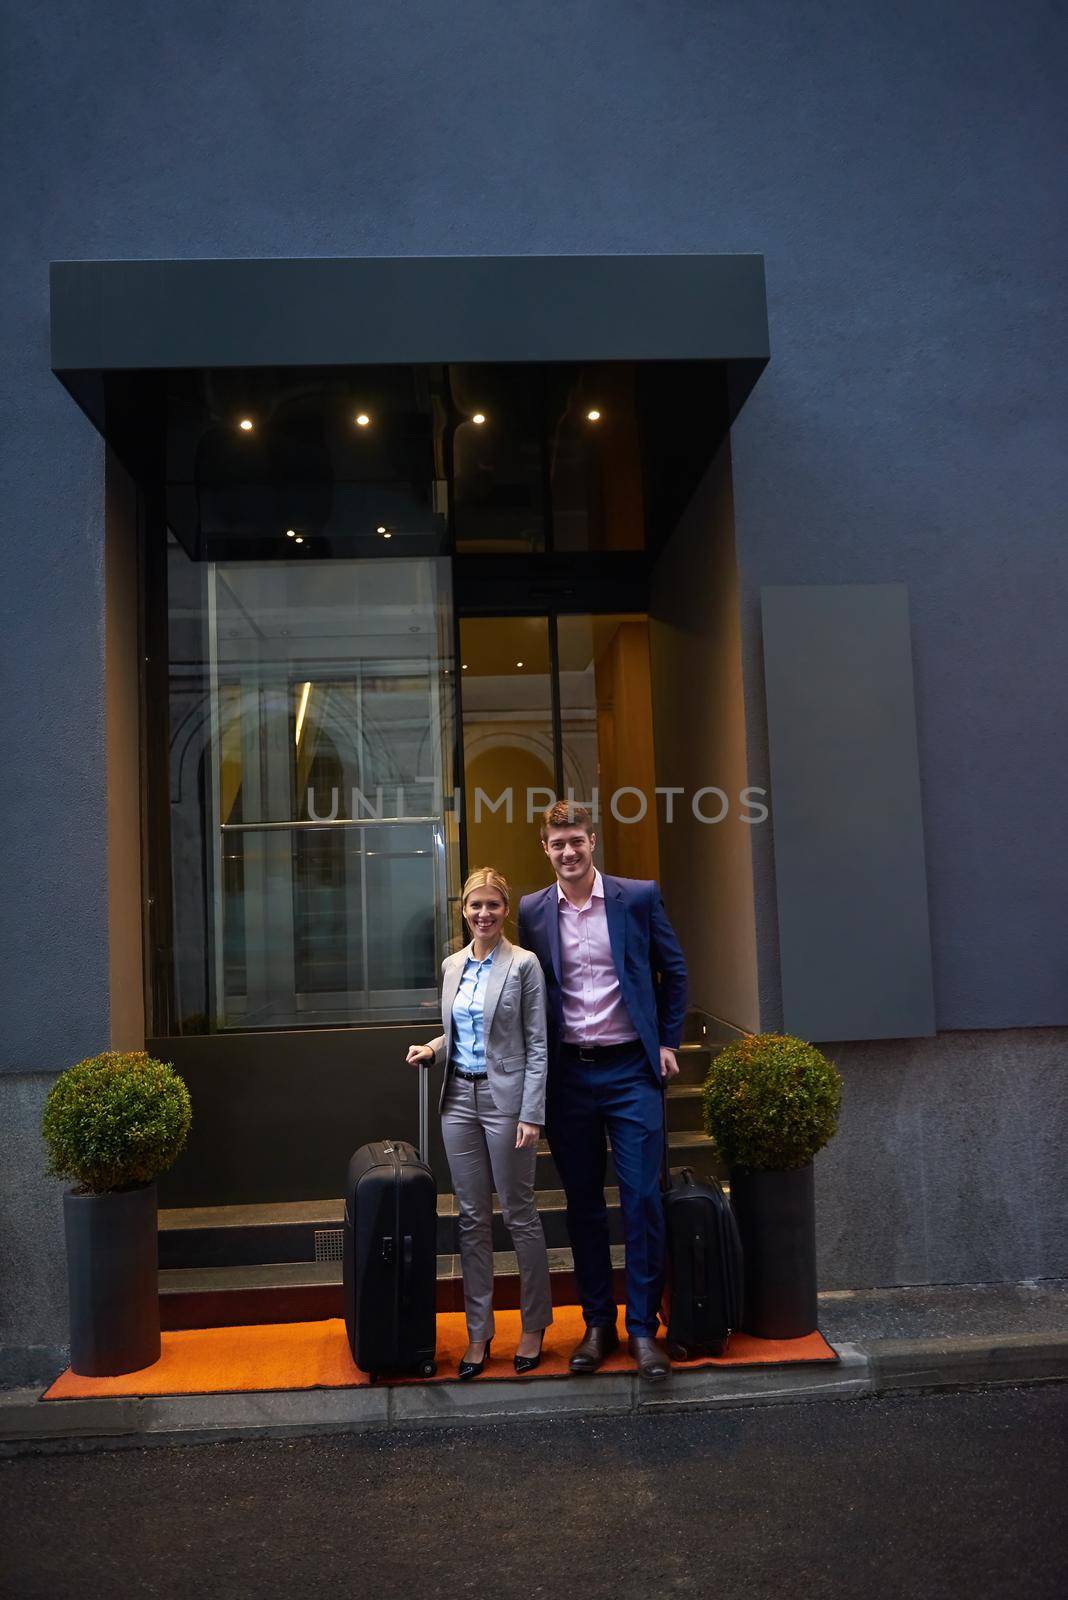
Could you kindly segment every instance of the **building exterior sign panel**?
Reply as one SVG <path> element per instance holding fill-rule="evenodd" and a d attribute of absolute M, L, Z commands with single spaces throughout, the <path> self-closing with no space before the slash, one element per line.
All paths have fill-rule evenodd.
<path fill-rule="evenodd" d="M 784 1030 L 812 1040 L 903 1038 L 934 1034 L 935 1027 L 926 872 L 907 589 L 903 584 L 768 587 L 762 590 L 763 634 L 784 1021 Z"/>

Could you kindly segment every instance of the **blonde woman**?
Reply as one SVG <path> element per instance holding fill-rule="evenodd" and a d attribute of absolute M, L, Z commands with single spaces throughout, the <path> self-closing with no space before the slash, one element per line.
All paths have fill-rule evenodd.
<path fill-rule="evenodd" d="M 469 1343 L 457 1373 L 462 1380 L 479 1376 L 488 1360 L 493 1332 L 493 1193 L 496 1189 L 518 1261 L 523 1331 L 514 1360 L 516 1373 L 529 1372 L 539 1365 L 544 1329 L 553 1321 L 546 1243 L 534 1196 L 535 1164 L 545 1101 L 547 1058 L 545 984 L 539 961 L 532 953 L 510 943 L 502 934 L 511 896 L 506 879 L 490 867 L 472 872 L 463 887 L 462 911 L 472 937 L 469 944 L 443 961 L 442 1035 L 427 1045 L 411 1045 L 406 1060 L 415 1065 L 445 1064 L 440 1105 L 443 1135 L 459 1210 L 459 1240 Z"/>

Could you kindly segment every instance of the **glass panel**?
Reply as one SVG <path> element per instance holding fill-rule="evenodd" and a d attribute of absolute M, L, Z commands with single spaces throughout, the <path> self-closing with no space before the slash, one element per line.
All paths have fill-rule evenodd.
<path fill-rule="evenodd" d="M 512 889 L 510 936 L 515 936 L 515 916 L 520 896 L 551 881 L 551 870 L 541 847 L 537 822 L 538 814 L 556 795 L 548 618 L 544 617 L 469 618 L 461 621 L 461 661 L 468 869 L 489 865 L 504 873 Z"/>
<path fill-rule="evenodd" d="M 169 545 L 172 757 L 171 841 L 174 918 L 174 1012 L 177 1032 L 246 1027 L 283 1028 L 419 1016 L 436 1006 L 437 963 L 445 948 L 449 897 L 456 894 L 456 830 L 444 800 L 452 791 L 451 630 L 447 563 L 431 560 L 354 562 L 193 564 L 175 541 Z"/>
<path fill-rule="evenodd" d="M 443 367 L 367 367 L 354 369 L 178 370 L 167 374 L 166 502 L 168 523 L 189 553 L 200 559 L 292 559 L 288 532 L 302 540 L 302 557 L 357 557 L 378 553 L 387 534 L 393 556 L 435 554 L 445 549 L 447 497 L 444 444 L 448 406 Z"/>
<path fill-rule="evenodd" d="M 471 366 L 452 366 L 449 371 L 454 421 L 452 439 L 452 505 L 456 551 L 491 553 L 540 550 L 545 546 L 545 434 L 544 383 L 541 367 Z"/>
<path fill-rule="evenodd" d="M 589 804 L 596 798 L 598 862 L 607 871 L 626 877 L 658 878 L 658 840 L 647 618 L 635 615 L 561 616 L 557 623 L 564 778 L 563 789 Z"/>
<path fill-rule="evenodd" d="M 624 363 L 591 365 L 572 369 L 554 369 L 548 383 L 550 408 L 549 457 L 553 550 L 639 550 L 644 546 L 645 526 L 641 448 L 633 366 Z"/>

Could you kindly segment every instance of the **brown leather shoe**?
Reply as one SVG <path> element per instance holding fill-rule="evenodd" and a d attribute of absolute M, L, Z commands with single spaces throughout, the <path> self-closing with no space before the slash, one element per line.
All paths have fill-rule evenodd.
<path fill-rule="evenodd" d="M 639 1376 L 646 1381 L 659 1382 L 668 1379 L 672 1369 L 670 1362 L 655 1340 L 651 1337 L 631 1336 L 628 1341 L 629 1350 L 635 1361 Z"/>
<path fill-rule="evenodd" d="M 572 1353 L 569 1362 L 569 1372 L 578 1375 L 588 1375 L 596 1372 L 606 1358 L 618 1347 L 619 1339 L 615 1325 L 587 1326 L 585 1337 Z"/>

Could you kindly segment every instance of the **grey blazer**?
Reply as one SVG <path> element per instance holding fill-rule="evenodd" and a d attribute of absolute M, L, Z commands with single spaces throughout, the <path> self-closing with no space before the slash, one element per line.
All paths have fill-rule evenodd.
<path fill-rule="evenodd" d="M 489 1091 L 495 1106 L 503 1114 L 540 1127 L 544 1121 L 547 1063 L 546 988 L 541 964 L 534 954 L 502 937 L 491 965 L 484 998 L 484 1033 Z M 443 1107 L 451 1075 L 452 1007 L 465 964 L 472 951 L 471 943 L 446 958 L 442 965 L 442 1008 L 443 1034 L 430 1042 L 436 1065 L 444 1064 L 445 1072 L 439 1105 Z"/>

